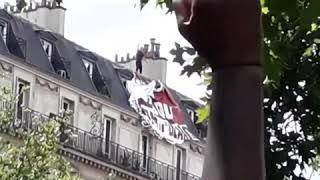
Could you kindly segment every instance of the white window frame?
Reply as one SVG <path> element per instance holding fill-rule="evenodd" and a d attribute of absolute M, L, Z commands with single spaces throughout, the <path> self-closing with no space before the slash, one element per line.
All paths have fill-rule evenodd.
<path fill-rule="evenodd" d="M 62 98 L 61 105 L 60 109 L 62 110 L 60 111 L 65 111 L 64 106 L 65 103 L 69 105 L 68 106 L 67 111 L 71 111 L 70 110 L 74 111 L 74 109 L 69 108 L 72 106 L 72 102 L 74 107 L 74 101 L 71 100 L 67 98 L 63 97 Z"/>
<path fill-rule="evenodd" d="M 8 24 L 4 22 L 0 22 L 0 25 L 3 26 L 3 32 L 0 32 L 3 40 L 4 40 L 5 44 L 7 40 L 8 26 Z"/>
<path fill-rule="evenodd" d="M 59 113 L 62 113 L 66 111 L 72 111 L 72 114 L 69 120 L 71 120 L 67 123 L 71 123 L 69 124 L 74 125 L 74 119 L 73 117 L 75 109 L 75 101 L 72 100 L 64 97 L 61 98 L 60 109 L 59 107 L 60 111 Z M 64 109 L 64 105 L 65 103 L 69 105 L 68 106 L 67 110 Z M 73 108 L 69 108 L 72 106 L 73 104 Z"/>
<path fill-rule="evenodd" d="M 146 158 L 146 162 L 144 165 L 143 162 L 144 159 L 142 159 L 142 164 L 144 169 L 147 170 L 148 166 L 149 149 L 150 147 L 150 139 L 149 139 L 150 137 L 148 135 L 144 134 L 142 134 L 141 138 L 141 142 L 142 148 L 141 146 L 142 150 L 142 155 L 144 156 L 143 152 L 144 148 L 143 150 L 144 145 L 143 142 L 143 137 L 146 137 L 146 153 L 145 151 Z"/>
<path fill-rule="evenodd" d="M 22 100 L 22 102 L 19 107 L 18 101 L 17 100 L 15 107 L 16 105 L 16 110 L 15 114 L 17 118 L 18 115 L 18 109 L 24 107 L 28 107 L 30 103 L 30 97 L 31 93 L 30 89 L 28 89 L 25 91 L 23 91 L 26 86 L 27 87 L 30 88 L 30 82 L 24 80 L 18 77 L 16 79 L 16 85 L 15 89 L 16 95 L 19 95 L 19 97 L 21 92 Z M 20 84 L 24 85 L 22 87 L 22 91 L 20 92 L 19 92 L 19 88 Z M 23 111 L 22 113 L 21 121 L 23 117 Z"/>
<path fill-rule="evenodd" d="M 29 90 L 27 91 L 23 91 L 23 87 L 24 88 L 29 86 L 30 84 L 29 82 L 22 80 L 24 79 L 17 78 L 16 93 L 18 95 L 20 94 L 19 89 L 19 85 L 21 84 L 23 85 L 22 90 L 23 92 L 21 92 L 23 95 L 23 101 L 21 105 L 22 106 L 28 105 L 30 103 L 28 102 L 30 99 L 29 100 L 30 97 L 30 92 Z M 28 99 L 26 99 L 27 97 Z M 27 93 L 29 94 L 26 94 Z M 27 101 L 27 104 L 26 102 Z"/>
<path fill-rule="evenodd" d="M 195 112 L 192 110 L 187 108 L 187 110 L 188 114 L 194 124 L 195 123 L 194 120 L 195 122 L 194 116 L 195 118 Z"/>
<path fill-rule="evenodd" d="M 50 62 L 51 62 L 52 53 L 53 47 L 52 43 L 42 38 L 40 38 L 40 41 L 42 45 L 43 49 L 45 52 Z M 48 53 L 46 52 L 46 48 L 49 48 Z"/>
<path fill-rule="evenodd" d="M 176 175 L 175 179 L 177 180 L 181 180 L 182 178 L 182 172 L 184 168 L 183 169 L 184 163 L 184 152 L 182 148 L 177 147 L 176 149 L 175 158 Z M 178 171 L 177 163 L 179 162 L 177 162 L 178 156 L 178 152 L 180 152 L 180 163 L 179 172 Z M 179 177 L 178 174 L 176 173 L 180 173 L 179 174 Z"/>
<path fill-rule="evenodd" d="M 91 79 L 92 79 L 93 69 L 93 63 L 86 59 L 82 59 L 82 60 L 84 64 L 85 68 L 87 71 Z"/>
<path fill-rule="evenodd" d="M 104 148 L 105 148 L 104 152 L 109 156 L 111 155 L 112 144 L 113 138 L 112 133 L 113 135 L 113 119 L 112 119 L 109 117 L 105 115 L 104 116 L 104 134 L 103 134 L 105 141 L 107 141 L 108 141 L 108 147 L 108 151 L 106 148 L 106 144 L 104 144 Z M 107 131 L 107 122 L 109 122 L 110 123 L 109 138 L 108 140 L 107 139 L 106 135 Z M 106 143 L 107 143 L 107 142 L 104 142 Z"/>

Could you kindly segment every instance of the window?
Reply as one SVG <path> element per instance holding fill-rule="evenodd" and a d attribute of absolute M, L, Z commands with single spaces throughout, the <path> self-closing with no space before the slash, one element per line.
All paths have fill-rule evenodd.
<path fill-rule="evenodd" d="M 49 60 L 51 61 L 52 51 L 52 44 L 49 42 L 43 39 L 40 39 L 40 41 L 46 54 L 47 54 Z"/>
<path fill-rule="evenodd" d="M 74 110 L 74 103 L 73 101 L 68 99 L 64 97 L 62 99 L 62 104 L 61 108 L 62 106 L 61 110 L 68 112 L 68 111 L 71 112 L 69 111 L 73 112 Z"/>
<path fill-rule="evenodd" d="M 60 109 L 62 113 L 66 112 L 68 113 L 72 113 L 73 115 L 74 109 L 74 102 L 71 100 L 64 97 L 63 97 L 61 102 L 61 106 Z M 71 116 L 70 117 L 67 123 L 68 123 L 72 125 L 73 125 L 73 118 L 71 114 L 67 114 Z"/>
<path fill-rule="evenodd" d="M 194 124 L 195 122 L 195 112 L 192 110 L 187 108 L 187 110 L 188 114 L 191 119 Z"/>
<path fill-rule="evenodd" d="M 142 143 L 143 159 L 143 168 L 145 169 L 147 168 L 147 164 L 148 148 L 148 136 L 144 135 L 142 137 Z"/>
<path fill-rule="evenodd" d="M 6 44 L 7 36 L 7 23 L 1 23 L 0 21 L 0 30 L 1 36 L 3 39 Z"/>
<path fill-rule="evenodd" d="M 176 156 L 176 180 L 180 180 L 181 172 L 181 165 L 182 155 L 182 151 L 179 149 L 177 149 Z"/>
<path fill-rule="evenodd" d="M 90 78 L 92 78 L 93 70 L 93 64 L 89 61 L 85 59 L 83 59 L 83 62 L 86 69 L 89 74 Z"/>
<path fill-rule="evenodd" d="M 109 156 L 110 152 L 111 145 L 112 133 L 112 120 L 106 117 L 105 118 L 105 150 L 106 154 L 108 154 Z"/>
<path fill-rule="evenodd" d="M 22 120 L 23 116 L 23 107 L 27 107 L 29 104 L 29 100 L 30 92 L 28 88 L 30 84 L 27 82 L 20 79 L 17 79 L 17 83 L 16 92 L 18 96 L 17 106 L 16 109 L 17 109 L 16 112 L 17 119 Z"/>
<path fill-rule="evenodd" d="M 183 160 L 187 159 L 185 157 L 185 150 L 181 149 L 182 148 L 177 148 L 176 153 L 176 180 L 181 180 L 181 176 L 183 168 L 185 164 L 185 161 Z"/>

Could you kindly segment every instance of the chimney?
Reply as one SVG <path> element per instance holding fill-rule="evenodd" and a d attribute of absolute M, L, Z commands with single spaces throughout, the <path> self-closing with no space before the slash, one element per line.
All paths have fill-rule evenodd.
<path fill-rule="evenodd" d="M 130 55 L 131 54 L 127 53 L 126 60 L 129 61 L 130 59 Z"/>
<path fill-rule="evenodd" d="M 151 50 L 151 54 L 154 54 L 155 50 L 155 38 L 151 38 L 150 40 L 151 48 L 150 52 Z"/>
<path fill-rule="evenodd" d="M 144 50 L 145 52 L 143 53 L 148 53 L 149 47 L 149 45 L 148 44 L 144 44 Z"/>
<path fill-rule="evenodd" d="M 161 44 L 157 43 L 155 45 L 155 58 L 160 58 L 160 45 Z"/>
<path fill-rule="evenodd" d="M 36 2 L 35 4 L 31 3 L 30 2 L 29 6 L 24 8 L 23 12 L 14 12 L 14 14 L 23 18 L 39 26 L 59 34 L 64 35 L 65 15 L 65 11 L 67 10 L 63 7 L 59 5 L 57 5 L 56 0 L 42 0 L 40 3 Z"/>
<path fill-rule="evenodd" d="M 116 54 L 115 57 L 115 62 L 118 62 L 118 54 Z"/>

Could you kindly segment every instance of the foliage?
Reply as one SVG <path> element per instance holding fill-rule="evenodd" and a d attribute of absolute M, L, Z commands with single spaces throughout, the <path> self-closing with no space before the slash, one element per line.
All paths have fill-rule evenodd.
<path fill-rule="evenodd" d="M 206 105 L 201 107 L 196 110 L 197 116 L 198 114 L 198 119 L 197 123 L 202 123 L 208 119 L 209 118 L 210 110 L 210 105 L 208 104 Z"/>
<path fill-rule="evenodd" d="M 0 130 L 3 130 L 8 129 L 12 121 L 13 118 L 14 120 L 15 112 L 15 108 L 11 102 L 16 102 L 17 98 L 16 96 L 13 96 L 9 88 L 5 87 L 1 87 L 0 92 L 0 98 L 2 102 L 1 104 L 0 119 L 1 127 L 0 125 Z"/>
<path fill-rule="evenodd" d="M 23 180 L 34 179 L 58 179 L 63 180 L 78 179 L 78 177 L 73 174 L 69 163 L 64 159 L 57 152 L 59 145 L 60 123 L 51 119 L 43 122 L 38 122 L 37 128 L 31 129 L 23 129 L 14 126 L 14 116 L 15 110 L 14 106 L 17 96 L 12 95 L 9 89 L 5 88 L 1 88 L 0 95 L 2 106 L 0 113 L 0 123 L 2 132 L 21 135 L 22 139 L 22 144 L 13 144 L 8 141 L 0 140 L 0 179 L 19 179 Z"/>
<path fill-rule="evenodd" d="M 264 42 L 265 71 L 271 81 L 265 87 L 265 99 L 264 103 L 265 121 L 265 148 L 267 175 L 267 179 L 283 179 L 283 177 L 292 177 L 295 179 L 307 179 L 301 174 L 294 174 L 294 170 L 299 166 L 298 169 L 304 169 L 306 164 L 311 164 L 319 150 L 320 106 L 319 82 L 320 84 L 319 73 L 320 73 L 318 44 L 316 43 L 320 32 L 318 28 L 320 12 L 319 13 L 320 1 L 314 0 L 306 0 L 302 1 L 294 0 L 289 3 L 287 1 L 264 0 L 263 4 L 266 11 L 263 16 L 263 24 L 265 37 Z"/>
<path fill-rule="evenodd" d="M 263 53 L 265 74 L 266 74 L 264 107 L 265 117 L 265 148 L 267 179 L 274 180 L 281 180 L 287 177 L 291 179 L 307 179 L 300 173 L 306 166 L 306 164 L 311 165 L 316 163 L 315 159 L 320 147 L 320 76 L 320 55 L 319 51 L 320 37 L 319 19 L 320 13 L 320 0 L 261 0 L 263 16 L 262 14 L 264 34 L 264 49 Z M 176 45 L 176 50 L 171 52 L 177 56 L 173 61 L 183 64 L 185 61 L 180 53 L 184 53 L 188 47 L 181 47 Z M 203 66 L 187 66 L 183 73 L 188 72 L 187 75 L 191 75 L 194 72 L 200 72 L 206 69 L 204 64 Z M 173 6 L 169 2 L 168 7 Z M 294 170 L 298 170 L 296 175 Z M 148 1 L 144 0 L 144 4 Z"/>

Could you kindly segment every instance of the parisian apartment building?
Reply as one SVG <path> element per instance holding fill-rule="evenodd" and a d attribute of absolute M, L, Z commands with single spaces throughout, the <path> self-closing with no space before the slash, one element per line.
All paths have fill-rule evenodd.
<path fill-rule="evenodd" d="M 10 88 L 14 93 L 21 94 L 16 104 L 15 122 L 19 125 L 27 127 L 32 126 L 34 117 L 42 120 L 58 116 L 64 112 L 72 112 L 67 124 L 72 134 L 67 141 L 61 140 L 59 151 L 72 165 L 76 171 L 83 179 L 94 180 L 104 179 L 106 175 L 113 175 L 120 179 L 184 180 L 200 180 L 204 158 L 204 151 L 206 144 L 206 124 L 196 124 L 197 116 L 196 109 L 202 106 L 198 102 L 172 89 L 166 85 L 167 64 L 168 60 L 161 56 L 160 45 L 153 37 L 143 46 L 144 58 L 142 62 L 143 73 L 136 73 L 136 57 L 128 54 L 121 56 L 117 54 L 113 60 L 107 59 L 65 38 L 64 32 L 66 9 L 53 1 L 42 0 L 41 2 L 29 4 L 21 13 L 16 6 L 7 4 L 0 11 L 0 85 Z"/>

